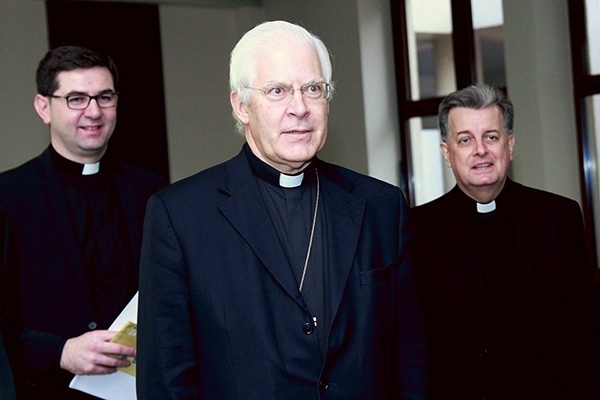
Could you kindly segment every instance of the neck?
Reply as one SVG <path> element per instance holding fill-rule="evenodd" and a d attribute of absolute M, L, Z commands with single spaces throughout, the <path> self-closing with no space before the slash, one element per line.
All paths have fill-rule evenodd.
<path fill-rule="evenodd" d="M 62 147 L 53 145 L 53 146 L 57 153 L 66 159 L 80 164 L 93 164 L 97 162 L 102 158 L 105 153 L 106 149 L 104 149 L 101 151 L 91 152 L 88 154 L 76 154 L 66 151 Z"/>
<path fill-rule="evenodd" d="M 485 204 L 490 202 L 496 199 L 501 192 L 506 182 L 506 177 L 504 180 L 498 184 L 494 185 L 479 186 L 465 187 L 460 184 L 458 185 L 463 192 L 468 196 L 474 200 L 480 203 Z"/>
<path fill-rule="evenodd" d="M 248 140 L 248 144 L 253 154 L 259 159 L 279 172 L 288 175 L 295 175 L 301 173 L 309 165 L 312 160 L 301 161 L 296 163 L 292 162 L 288 163 L 275 163 L 267 159 L 258 151 L 253 142 L 249 141 Z"/>

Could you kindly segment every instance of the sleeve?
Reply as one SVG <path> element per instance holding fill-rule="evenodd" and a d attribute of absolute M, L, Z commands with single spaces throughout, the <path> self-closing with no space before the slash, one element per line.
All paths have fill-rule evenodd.
<path fill-rule="evenodd" d="M 397 357 L 399 361 L 398 370 L 398 393 L 394 394 L 394 398 L 410 400 L 425 399 L 428 377 L 422 308 L 418 300 L 415 273 L 414 231 L 408 217 L 409 210 L 403 195 L 401 194 L 399 229 L 399 269 L 397 309 L 396 333 L 397 343 Z"/>
<path fill-rule="evenodd" d="M 185 267 L 185 256 L 166 207 L 160 196 L 156 195 L 149 200 L 145 218 L 141 255 L 138 313 L 137 364 L 137 395 L 139 400 L 168 400 L 198 399 L 199 378 L 197 356 L 193 334 L 192 324 L 189 286 Z"/>
<path fill-rule="evenodd" d="M 570 378 L 575 384 L 573 391 L 577 398 L 592 398 L 589 393 L 594 392 L 597 396 L 596 381 L 600 371 L 596 365 L 596 361 L 600 355 L 597 339 L 600 333 L 598 314 L 598 301 L 593 282 L 593 267 L 586 244 L 583 220 L 579 206 L 573 201 L 572 206 L 563 221 L 561 229 L 565 246 L 564 262 L 569 271 L 564 275 L 568 276 L 568 290 L 565 296 L 565 302 L 570 302 L 564 312 L 568 316 L 564 322 L 563 335 L 566 339 L 563 348 L 564 354 L 563 361 L 571 365 L 567 373 L 572 374 Z"/>

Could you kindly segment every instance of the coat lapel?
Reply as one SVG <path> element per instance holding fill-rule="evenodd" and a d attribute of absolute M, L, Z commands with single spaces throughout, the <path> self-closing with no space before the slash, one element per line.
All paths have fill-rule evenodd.
<path fill-rule="evenodd" d="M 342 299 L 357 250 L 366 201 L 362 197 L 351 194 L 354 187 L 352 183 L 333 171 L 329 171 L 326 167 L 320 167 L 318 171 L 322 171 L 323 202 L 327 221 L 327 239 L 328 257 L 326 261 L 329 265 L 330 280 L 328 288 L 330 292 L 332 315 L 331 322 L 336 314 Z"/>
<path fill-rule="evenodd" d="M 258 186 L 245 157 L 242 153 L 234 158 L 227 166 L 227 171 L 220 189 L 230 195 L 220 204 L 219 208 L 228 220 L 246 241 L 263 264 L 265 268 L 296 302 L 308 312 L 299 290 L 290 265 L 260 194 Z M 348 281 L 349 275 L 358 245 L 366 199 L 352 194 L 353 184 L 326 164 L 319 161 L 318 168 L 321 179 L 323 197 L 324 213 L 327 219 L 327 233 L 328 263 L 334 267 L 330 269 L 331 280 L 329 288 L 332 302 L 332 315 L 336 314 Z"/>
<path fill-rule="evenodd" d="M 219 208 L 226 218 L 245 240 L 255 253 L 267 271 L 296 302 L 304 309 L 308 311 L 299 291 L 291 267 L 261 196 L 256 180 L 242 150 L 242 152 L 228 163 L 225 176 L 219 190 L 226 192 L 230 195 L 220 204 Z"/>

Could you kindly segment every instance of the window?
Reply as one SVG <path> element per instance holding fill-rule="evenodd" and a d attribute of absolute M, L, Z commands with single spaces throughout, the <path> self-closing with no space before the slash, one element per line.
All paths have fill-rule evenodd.
<path fill-rule="evenodd" d="M 577 126 L 579 141 L 580 171 L 582 192 L 582 206 L 586 227 L 586 240 L 594 263 L 598 266 L 598 256 L 597 249 L 600 244 L 600 236 L 595 231 L 600 228 L 600 176 L 598 172 L 600 157 L 600 3 L 596 0 L 575 0 L 568 1 L 571 39 L 574 91 Z"/>
<path fill-rule="evenodd" d="M 439 150 L 440 137 L 437 122 L 437 108 L 443 97 L 452 92 L 476 82 L 484 82 L 505 89 L 505 77 L 503 39 L 503 17 L 501 0 L 405 0 L 391 2 L 399 102 L 402 155 L 401 167 L 402 187 L 407 194 L 411 205 L 419 205 L 439 197 L 453 187 L 455 182 L 450 170 L 446 168 Z"/>

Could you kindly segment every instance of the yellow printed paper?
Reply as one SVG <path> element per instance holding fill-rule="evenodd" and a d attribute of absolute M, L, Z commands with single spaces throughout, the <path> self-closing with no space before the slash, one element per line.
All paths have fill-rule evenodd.
<path fill-rule="evenodd" d="M 111 342 L 122 344 L 127 346 L 136 348 L 137 330 L 137 324 L 129 321 L 124 326 L 110 341 Z M 136 357 L 122 355 L 120 359 L 128 359 L 131 361 L 131 365 L 128 367 L 123 367 L 117 369 L 136 378 Z"/>

